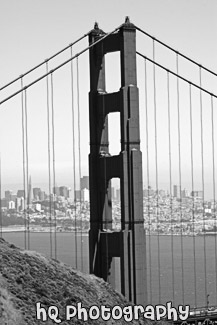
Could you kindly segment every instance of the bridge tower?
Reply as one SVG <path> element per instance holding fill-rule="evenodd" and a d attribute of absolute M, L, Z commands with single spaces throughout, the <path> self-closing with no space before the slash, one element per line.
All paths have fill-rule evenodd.
<path fill-rule="evenodd" d="M 109 35 L 89 50 L 90 72 L 89 112 L 90 124 L 90 145 L 89 166 L 90 188 L 90 223 L 89 242 L 90 272 L 113 284 L 114 284 L 117 271 L 114 261 L 114 257 L 120 258 L 120 262 L 121 292 L 129 300 L 135 303 L 143 305 L 147 303 L 146 254 L 146 245 L 143 216 L 142 156 L 140 148 L 139 113 L 139 104 L 136 67 L 136 29 L 127 17 L 125 22 L 117 32 Z M 107 93 L 105 85 L 105 54 L 116 51 L 120 51 L 121 85 L 119 92 Z M 108 115 L 112 112 L 120 112 L 121 144 L 121 151 L 119 155 L 110 156 L 109 152 L 108 133 Z M 120 178 L 121 204 L 121 231 L 112 230 L 111 182 L 111 178 Z M 104 32 L 96 25 L 89 35 L 89 45 L 105 36 Z"/>

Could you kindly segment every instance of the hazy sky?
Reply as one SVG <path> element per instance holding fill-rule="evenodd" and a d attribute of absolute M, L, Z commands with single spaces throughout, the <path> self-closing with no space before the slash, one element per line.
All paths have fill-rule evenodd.
<path fill-rule="evenodd" d="M 89 1 L 79 0 L 42 0 L 9 0 L 5 1 L 0 0 L 0 41 L 1 47 L 0 58 L 0 85 L 3 85 L 53 54 L 93 28 L 94 22 L 98 21 L 100 28 L 107 32 L 112 30 L 124 22 L 126 15 L 130 16 L 131 21 L 140 28 L 211 69 L 217 71 L 217 22 L 216 18 L 217 6 L 216 0 L 139 0 L 135 1 L 129 0 L 109 1 L 101 0 Z M 1 107 L 0 128 L 3 183 L 19 183 L 22 178 L 22 164 L 21 125 L 16 126 L 20 120 L 20 97 L 10 104 Z M 29 112 L 29 127 L 33 134 L 29 136 L 30 158 L 30 172 L 34 183 L 41 182 L 45 174 L 47 163 L 43 161 L 46 154 L 46 91 L 42 90 L 43 95 L 40 95 L 40 85 L 33 90 L 34 94 L 29 93 L 28 97 L 32 108 Z M 70 67 L 66 67 L 60 74 L 55 77 L 56 93 L 55 102 L 56 108 L 57 150 L 57 181 L 59 186 L 63 182 L 70 184 L 72 176 L 69 172 L 72 157 L 70 125 L 64 122 L 65 115 L 68 122 L 70 112 L 64 112 L 65 107 L 70 106 L 70 94 L 68 100 L 64 95 L 65 90 L 61 83 L 65 76 L 70 83 Z M 88 55 L 80 60 L 80 79 L 83 88 L 80 95 L 81 105 L 81 117 L 84 124 L 82 131 L 82 175 L 87 174 L 87 161 L 89 134 L 85 126 L 88 122 L 88 115 L 84 112 L 87 110 L 89 81 L 88 72 Z M 168 159 L 164 168 L 168 171 Z M 83 42 L 82 47 L 86 46 L 88 42 Z M 41 68 L 41 72 L 45 73 L 45 68 Z M 190 170 L 190 162 L 186 168 Z M 63 136 L 63 131 L 69 132 Z M 13 86 L 9 92 L 13 92 Z M 114 133 L 117 127 L 113 127 Z M 45 146 L 41 146 L 44 140 Z M 167 181 L 163 179 L 162 184 Z M 5 94 L 1 94 L 2 99 Z M 177 173 L 177 168 L 173 171 Z"/>
<path fill-rule="evenodd" d="M 1 44 L 0 79 L 1 85 L 25 71 L 40 61 L 45 59 L 92 28 L 95 21 L 98 21 L 102 29 L 109 31 L 123 23 L 126 15 L 130 16 L 132 22 L 171 45 L 212 68 L 216 68 L 216 43 L 217 25 L 216 16 L 217 4 L 215 0 L 153 0 L 149 1 L 145 0 L 129 1 L 131 0 L 108 1 L 102 0 L 88 1 L 64 0 L 60 1 L 54 0 L 31 0 L 9 0 L 5 1 L 0 0 L 0 38 Z"/>

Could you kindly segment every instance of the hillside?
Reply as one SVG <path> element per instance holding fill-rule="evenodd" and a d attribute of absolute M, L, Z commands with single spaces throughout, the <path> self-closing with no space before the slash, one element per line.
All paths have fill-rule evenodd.
<path fill-rule="evenodd" d="M 104 323 L 109 324 L 148 324 L 145 320 L 126 322 L 122 317 L 119 321 L 111 319 L 107 321 L 101 319 L 93 320 L 89 319 L 85 322 L 74 317 L 69 320 L 65 320 L 65 308 L 67 305 L 74 306 L 81 301 L 82 307 L 89 308 L 94 304 L 99 306 L 104 305 L 111 307 L 118 305 L 122 307 L 130 305 L 126 301 L 123 296 L 113 290 L 110 285 L 106 283 L 102 280 L 92 275 L 84 274 L 58 261 L 45 258 L 43 255 L 35 252 L 22 250 L 7 242 L 0 238 L 0 324 L 11 325 L 56 324 L 59 319 L 62 319 L 61 324 L 100 324 Z M 44 322 L 41 320 L 36 320 L 36 305 L 37 301 L 41 303 L 40 307 L 44 307 L 47 310 L 49 306 L 56 306 L 59 313 L 55 319 L 56 321 L 52 321 L 48 319 Z M 69 309 L 70 313 L 74 310 Z"/>

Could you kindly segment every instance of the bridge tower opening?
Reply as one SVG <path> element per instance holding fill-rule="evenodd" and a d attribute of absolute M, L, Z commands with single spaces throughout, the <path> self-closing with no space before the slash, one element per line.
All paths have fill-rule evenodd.
<path fill-rule="evenodd" d="M 96 23 L 89 35 L 89 45 L 102 38 L 103 39 L 89 49 L 90 71 L 89 113 L 90 121 L 90 149 L 89 162 L 90 196 L 90 221 L 89 244 L 90 273 L 93 273 L 114 285 L 116 273 L 120 273 L 121 292 L 129 300 L 137 304 L 147 304 L 146 255 L 146 241 L 144 227 L 143 212 L 142 155 L 140 148 L 139 111 L 139 101 L 137 83 L 136 60 L 136 29 L 127 17 L 125 22 L 118 31 L 103 38 L 105 34 Z M 105 54 L 118 51 L 120 52 L 121 87 L 119 91 L 111 93 L 106 93 L 105 74 Z M 119 155 L 109 155 L 108 129 L 108 113 L 120 112 L 121 150 Z M 112 215 L 111 182 L 112 178 L 120 178 L 121 216 L 121 230 L 112 230 Z M 120 270 L 116 270 L 115 261 L 116 257 L 120 259 Z"/>

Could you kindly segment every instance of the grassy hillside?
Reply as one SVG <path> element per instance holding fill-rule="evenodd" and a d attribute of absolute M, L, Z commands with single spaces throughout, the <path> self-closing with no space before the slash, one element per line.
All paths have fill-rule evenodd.
<path fill-rule="evenodd" d="M 0 238 L 0 324 L 4 325 L 47 324 L 56 324 L 60 318 L 62 324 L 110 324 L 143 324 L 147 323 L 144 319 L 135 321 L 127 322 L 122 318 L 118 320 L 111 319 L 106 321 L 99 319 L 93 320 L 89 319 L 85 322 L 76 318 L 71 316 L 70 320 L 66 320 L 66 306 L 77 306 L 77 303 L 82 303 L 82 307 L 89 308 L 93 305 L 111 307 L 118 305 L 122 307 L 129 306 L 129 303 L 125 300 L 123 296 L 113 290 L 110 285 L 106 283 L 102 280 L 92 275 L 84 274 L 58 261 L 49 259 L 40 254 L 35 252 L 22 250 L 7 242 Z M 54 321 L 48 318 L 44 323 L 42 320 L 43 311 L 41 314 L 41 320 L 36 320 L 36 302 L 47 311 L 50 306 L 56 306 L 58 314 Z M 51 313 L 56 311 L 52 309 Z M 71 313 L 74 311 L 69 309 Z"/>

